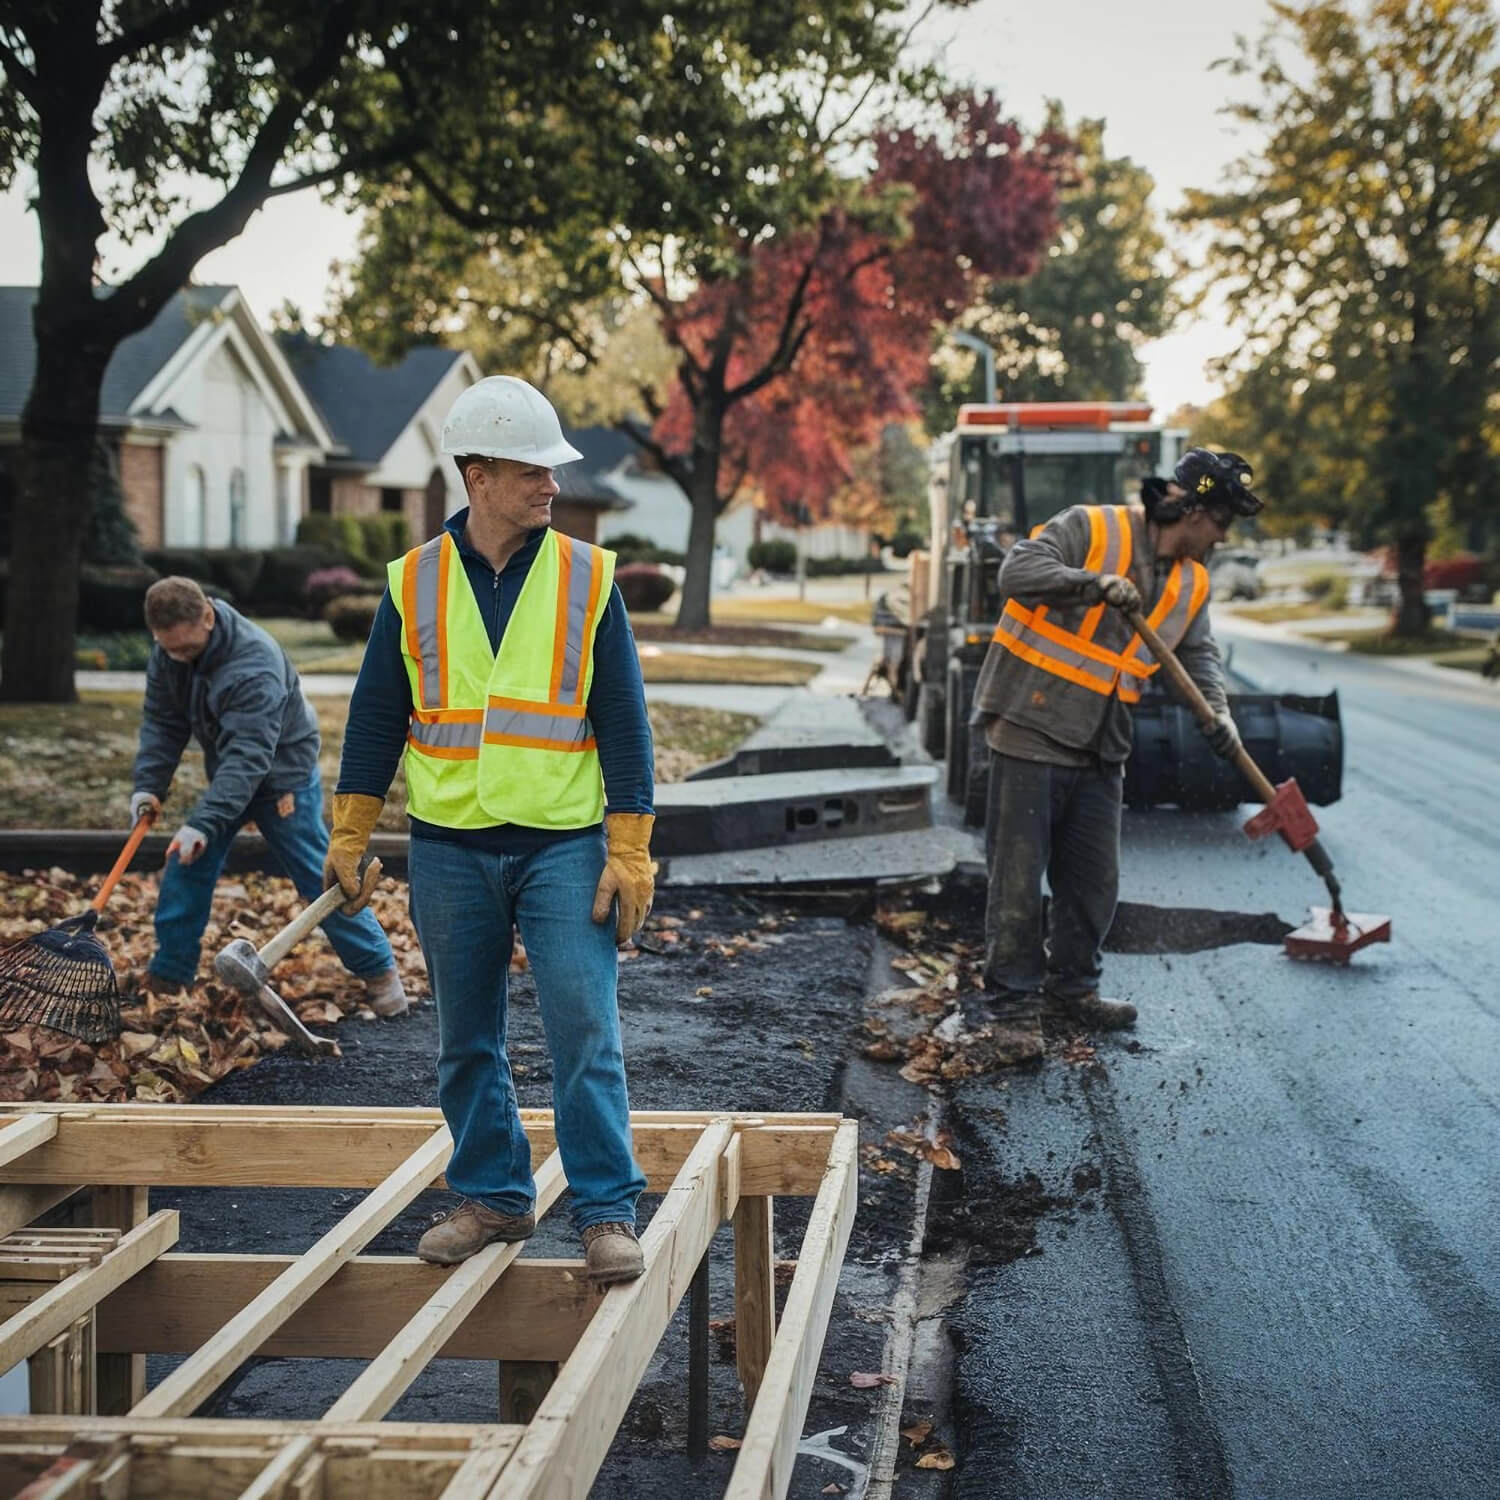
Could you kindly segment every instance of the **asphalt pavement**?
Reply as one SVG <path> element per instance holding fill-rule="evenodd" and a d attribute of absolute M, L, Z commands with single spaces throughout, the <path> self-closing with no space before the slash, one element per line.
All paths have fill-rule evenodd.
<path fill-rule="evenodd" d="M 1108 955 L 1106 987 L 1141 1007 L 1136 1032 L 1100 1040 L 1096 1062 L 962 1084 L 953 1099 L 972 1241 L 965 1292 L 950 1308 L 960 1460 L 952 1493 L 968 1497 L 1253 1497 L 1257 1500 L 1402 1500 L 1494 1496 L 1500 1468 L 1500 999 L 1496 986 L 1500 695 L 1485 684 L 1245 632 L 1221 621 L 1237 667 L 1266 688 L 1340 693 L 1346 739 L 1344 799 L 1317 814 L 1351 909 L 1392 915 L 1394 942 L 1359 953 L 1348 969 L 1288 961 L 1275 946 L 1244 944 L 1191 954 Z M 1134 902 L 1274 913 L 1295 923 L 1323 891 L 1310 869 L 1278 841 L 1249 845 L 1233 816 L 1127 813 L 1121 896 Z M 982 1232 L 987 1205 L 999 1219 L 1034 1213 L 1035 1242 L 1016 1260 L 986 1254 Z"/>

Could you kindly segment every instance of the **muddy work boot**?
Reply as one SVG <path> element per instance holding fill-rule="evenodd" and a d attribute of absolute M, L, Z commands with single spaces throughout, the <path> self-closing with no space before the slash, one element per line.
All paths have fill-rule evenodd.
<path fill-rule="evenodd" d="M 997 1067 L 1023 1066 L 1039 1061 L 1045 1052 L 1041 1014 L 1043 999 L 1041 995 L 1004 992 L 986 995 L 983 1006 L 988 1016 L 986 1056 L 991 1065 Z"/>
<path fill-rule="evenodd" d="M 1119 1030 L 1133 1027 L 1137 1019 L 1137 1008 L 1127 1002 L 1103 998 L 1095 990 L 1080 996 L 1073 997 L 1054 995 L 1048 997 L 1051 1004 L 1066 1017 L 1091 1029 L 1104 1030 Z"/>
<path fill-rule="evenodd" d="M 388 1018 L 407 1013 L 408 1001 L 397 968 L 393 967 L 378 975 L 363 980 L 366 1002 L 378 1017 Z"/>
<path fill-rule="evenodd" d="M 426 1262 L 444 1265 L 455 1264 L 465 1260 L 489 1244 L 496 1242 L 513 1243 L 527 1239 L 535 1232 L 534 1214 L 508 1215 L 496 1212 L 472 1200 L 465 1199 L 459 1206 L 425 1232 L 417 1247 L 417 1255 Z"/>
<path fill-rule="evenodd" d="M 586 1272 L 589 1279 L 597 1285 L 608 1285 L 637 1279 L 644 1270 L 643 1256 L 633 1225 L 621 1222 L 607 1222 L 586 1227 L 581 1234 L 586 1253 Z"/>

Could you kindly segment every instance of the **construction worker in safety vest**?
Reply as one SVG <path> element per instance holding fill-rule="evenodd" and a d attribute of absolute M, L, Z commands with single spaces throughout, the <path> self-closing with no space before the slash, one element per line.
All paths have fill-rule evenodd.
<path fill-rule="evenodd" d="M 431 1263 L 456 1264 L 491 1242 L 524 1240 L 533 1232 L 536 1189 L 506 1048 L 507 983 L 515 930 L 523 939 L 552 1063 L 556 1140 L 593 1281 L 604 1285 L 642 1274 L 634 1205 L 647 1184 L 632 1154 L 616 988 L 617 950 L 641 928 L 652 903 L 653 748 L 636 648 L 609 552 L 551 529 L 556 467 L 579 458 L 546 397 L 521 379 L 491 376 L 460 394 L 446 418 L 440 447 L 455 460 L 470 502 L 435 537 L 393 562 L 351 702 L 336 796 L 327 881 L 338 880 L 355 911 L 370 895 L 357 870 L 399 761 L 403 761 L 407 792 L 410 909 L 432 983 L 439 1019 L 438 1093 L 455 1144 L 446 1174 L 461 1203 L 422 1236 L 417 1253 Z"/>
<path fill-rule="evenodd" d="M 1014 1062 L 1034 1061 L 1042 1055 L 1042 1007 L 1048 1004 L 1073 1021 L 1110 1030 L 1135 1024 L 1135 1006 L 1099 996 L 1100 954 L 1116 908 L 1123 773 L 1132 744 L 1132 706 L 1158 665 L 1127 621 L 1127 611 L 1142 611 L 1217 710 L 1208 738 L 1218 755 L 1231 755 L 1240 738 L 1228 710 L 1221 658 L 1209 626 L 1207 557 L 1236 518 L 1257 514 L 1263 503 L 1248 489 L 1252 470 L 1237 455 L 1193 448 L 1178 463 L 1172 481 L 1154 476 L 1143 481 L 1140 506 L 1079 505 L 1068 509 L 1010 549 L 1001 568 L 1000 591 L 1006 602 L 977 683 L 974 712 L 990 747 L 985 983 L 1006 1050 Z M 1051 893 L 1050 922 L 1044 933 L 1043 878 Z"/>

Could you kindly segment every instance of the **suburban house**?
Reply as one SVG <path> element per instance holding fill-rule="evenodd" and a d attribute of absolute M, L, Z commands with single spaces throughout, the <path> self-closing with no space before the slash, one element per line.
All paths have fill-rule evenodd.
<path fill-rule="evenodd" d="M 269 334 L 258 325 L 237 287 L 187 287 L 172 298 L 149 327 L 121 343 L 109 365 L 101 394 L 100 434 L 116 458 L 125 503 L 144 547 L 266 547 L 292 542 L 303 514 L 403 512 L 415 541 L 431 536 L 464 501 L 462 482 L 452 461 L 439 453 L 442 421 L 454 398 L 482 374 L 468 353 L 430 347 L 414 349 L 393 367 L 378 366 L 357 350 L 320 343 L 303 333 Z M 34 370 L 31 287 L 0 287 L 0 507 L 7 503 L 7 449 L 14 450 Z M 597 541 L 600 516 L 629 503 L 584 462 L 558 471 L 563 491 L 553 512 L 557 528 L 584 540 Z"/>

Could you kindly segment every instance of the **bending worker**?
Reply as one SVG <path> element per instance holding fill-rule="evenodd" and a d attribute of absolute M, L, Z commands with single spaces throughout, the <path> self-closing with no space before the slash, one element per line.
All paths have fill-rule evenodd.
<path fill-rule="evenodd" d="M 592 1279 L 604 1284 L 638 1277 L 643 1262 L 634 1227 L 636 1200 L 647 1184 L 632 1156 L 616 990 L 617 950 L 641 927 L 652 901 L 653 748 L 637 654 L 610 553 L 550 529 L 555 468 L 578 458 L 546 397 L 521 379 L 491 376 L 459 395 L 445 420 L 441 450 L 455 459 L 470 501 L 436 537 L 393 562 L 353 695 L 337 792 L 329 868 L 357 909 L 369 898 L 356 869 L 403 751 L 410 825 L 409 884 L 412 917 L 433 985 L 439 1016 L 438 1098 L 455 1143 L 446 1178 L 463 1201 L 422 1236 L 417 1254 L 441 1265 L 462 1261 L 493 1241 L 522 1241 L 533 1233 L 535 1186 L 506 1048 L 507 979 L 516 928 L 525 945 L 552 1063 L 556 1137 Z"/>
<path fill-rule="evenodd" d="M 145 620 L 155 642 L 149 661 L 130 815 L 132 827 L 146 809 L 158 814 L 188 740 L 195 737 L 203 751 L 210 786 L 189 810 L 169 846 L 155 912 L 156 949 L 146 973 L 147 987 L 162 992 L 193 983 L 216 882 L 237 830 L 253 821 L 305 903 L 324 893 L 323 869 L 329 845 L 318 764 L 320 733 L 315 715 L 303 695 L 295 668 L 275 640 L 227 604 L 209 600 L 195 581 L 174 575 L 152 583 L 144 598 Z M 405 1013 L 407 1001 L 388 939 L 370 911 L 355 917 L 335 912 L 322 926 L 344 966 L 364 983 L 365 998 L 379 1016 Z"/>
<path fill-rule="evenodd" d="M 1193 448 L 1178 463 L 1173 482 L 1151 477 L 1142 482 L 1142 506 L 1074 506 L 1008 552 L 999 579 L 1005 606 L 982 668 L 974 702 L 990 748 L 985 982 L 998 1020 L 1014 1028 L 1013 1060 L 1033 1060 L 1042 1054 L 1041 1007 L 1048 1001 L 1076 1022 L 1111 1029 L 1134 1025 L 1135 1006 L 1099 995 L 1100 952 L 1116 910 L 1123 775 L 1132 740 L 1131 707 L 1158 666 L 1128 623 L 1124 612 L 1142 610 L 1217 711 L 1212 728 L 1204 731 L 1217 754 L 1230 756 L 1240 739 L 1228 709 L 1220 655 L 1209 626 L 1207 557 L 1236 518 L 1255 515 L 1263 504 L 1248 488 L 1253 473 L 1238 455 Z M 1050 931 L 1043 933 L 1042 878 L 1051 891 Z"/>

